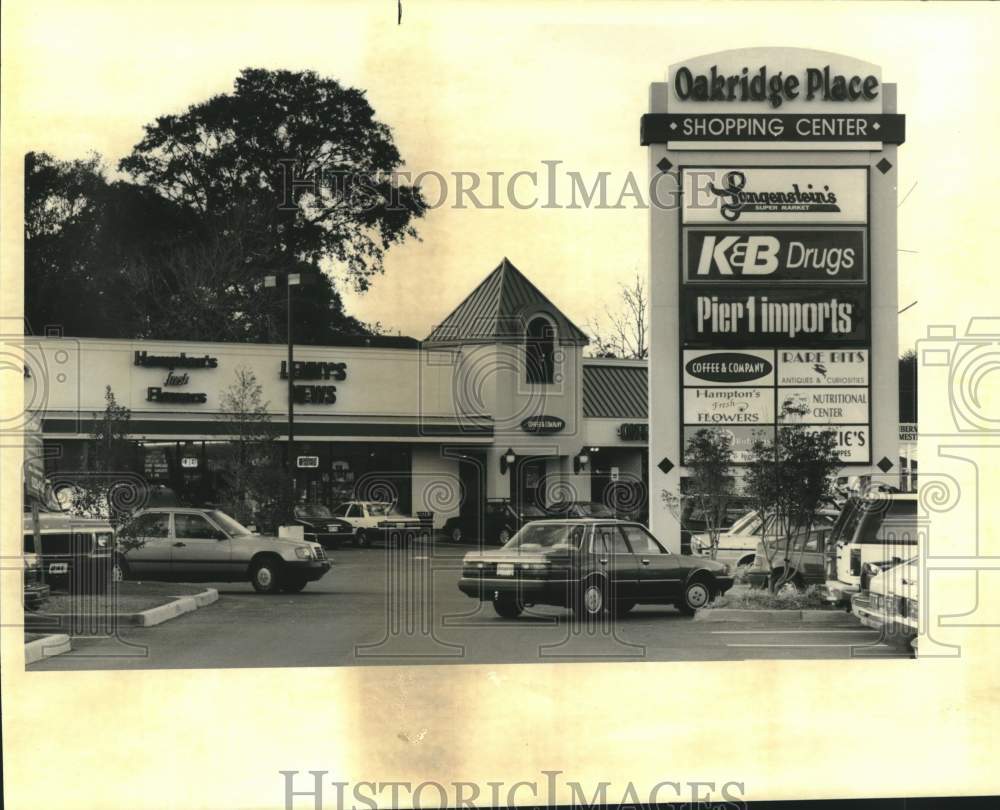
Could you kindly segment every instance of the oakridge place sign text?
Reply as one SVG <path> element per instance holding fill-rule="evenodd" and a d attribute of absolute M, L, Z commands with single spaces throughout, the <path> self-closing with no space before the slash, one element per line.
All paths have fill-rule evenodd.
<path fill-rule="evenodd" d="M 696 74 L 686 67 L 681 67 L 675 72 L 673 86 L 679 99 L 703 102 L 732 102 L 767 101 L 774 108 L 780 107 L 784 101 L 797 99 L 803 92 L 805 100 L 841 101 L 872 100 L 878 98 L 880 81 L 874 74 L 848 76 L 832 73 L 830 65 L 819 68 L 807 68 L 802 79 L 797 75 L 783 75 L 781 71 L 769 76 L 767 66 L 762 66 L 752 76 L 748 67 L 743 67 L 739 73 L 727 75 L 721 73 L 716 65 L 712 65 L 707 74 Z"/>
<path fill-rule="evenodd" d="M 751 48 L 697 56 L 671 65 L 665 79 L 651 84 L 649 112 L 641 117 L 640 139 L 648 148 L 650 178 L 678 188 L 680 206 L 650 210 L 650 362 L 649 489 L 679 494 L 689 482 L 686 452 L 696 435 L 705 432 L 727 438 L 740 479 L 756 441 L 777 442 L 782 425 L 796 424 L 806 431 L 831 431 L 844 474 L 889 476 L 899 462 L 898 430 L 897 147 L 904 140 L 905 117 L 896 113 L 896 85 L 883 83 L 881 67 L 849 56 L 795 48 Z M 673 549 L 680 549 L 680 518 L 650 499 L 650 529 Z"/>

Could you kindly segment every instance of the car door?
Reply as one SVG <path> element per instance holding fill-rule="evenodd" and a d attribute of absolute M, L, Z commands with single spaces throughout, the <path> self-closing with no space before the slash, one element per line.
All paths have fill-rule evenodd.
<path fill-rule="evenodd" d="M 639 563 L 626 543 L 623 536 L 613 524 L 597 524 L 594 529 L 591 545 L 594 570 L 604 572 L 611 584 L 611 599 L 634 599 L 638 597 L 639 581 Z"/>
<path fill-rule="evenodd" d="M 173 577 L 182 581 L 225 581 L 231 578 L 232 539 L 201 513 L 191 512 L 175 512 L 174 517 L 174 538 L 171 561 Z"/>
<path fill-rule="evenodd" d="M 624 525 L 619 528 L 636 558 L 638 565 L 638 594 L 640 599 L 654 601 L 678 599 L 682 590 L 684 570 L 677 558 L 665 550 L 645 529 L 638 525 Z"/>
<path fill-rule="evenodd" d="M 138 579 L 165 580 L 171 577 L 171 516 L 169 512 L 145 512 L 137 517 L 121 531 L 119 538 L 119 548 L 123 551 L 130 578 Z"/>

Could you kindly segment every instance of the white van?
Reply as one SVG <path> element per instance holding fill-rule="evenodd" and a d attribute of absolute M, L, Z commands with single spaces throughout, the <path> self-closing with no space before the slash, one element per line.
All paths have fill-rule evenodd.
<path fill-rule="evenodd" d="M 865 588 L 871 571 L 890 567 L 917 556 L 920 543 L 926 540 L 926 524 L 918 518 L 918 494 L 878 491 L 852 497 L 846 502 L 832 531 L 831 540 L 832 553 L 828 562 L 827 587 L 833 600 L 846 600 Z"/>

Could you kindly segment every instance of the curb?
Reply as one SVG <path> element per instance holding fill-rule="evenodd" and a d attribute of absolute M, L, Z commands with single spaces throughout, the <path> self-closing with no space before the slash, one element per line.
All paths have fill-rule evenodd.
<path fill-rule="evenodd" d="M 198 594 L 179 598 L 171 602 L 139 613 L 123 615 L 120 618 L 127 622 L 138 626 L 147 627 L 158 625 L 177 617 L 213 603 L 219 599 L 218 590 L 209 588 Z"/>
<path fill-rule="evenodd" d="M 72 649 L 71 638 L 65 634 L 53 634 L 25 644 L 25 666 L 68 652 Z"/>
<path fill-rule="evenodd" d="M 219 594 L 216 589 L 210 588 L 202 592 L 192 595 L 181 597 L 162 605 L 138 613 L 123 613 L 115 615 L 115 620 L 118 624 L 145 627 L 152 627 L 214 603 L 219 600 Z M 54 618 L 60 618 L 59 627 L 67 626 L 63 622 L 71 622 L 75 614 L 48 614 Z M 44 623 L 36 626 L 40 629 L 45 626 L 53 626 L 53 623 Z"/>
<path fill-rule="evenodd" d="M 715 608 L 697 610 L 694 620 L 712 622 L 751 622 L 763 620 L 778 623 L 786 623 L 799 622 L 809 624 L 830 624 L 842 622 L 847 614 L 843 611 L 812 609 L 798 610 Z"/>

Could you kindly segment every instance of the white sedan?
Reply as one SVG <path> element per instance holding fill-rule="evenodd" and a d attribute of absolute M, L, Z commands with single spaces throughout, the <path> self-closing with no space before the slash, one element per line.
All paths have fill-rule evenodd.
<path fill-rule="evenodd" d="M 394 503 L 377 501 L 350 501 L 341 504 L 333 510 L 333 515 L 344 520 L 354 528 L 354 540 L 357 546 L 362 547 L 368 546 L 378 539 L 389 545 L 408 545 L 420 531 L 422 525 L 420 519 L 399 513 Z"/>

